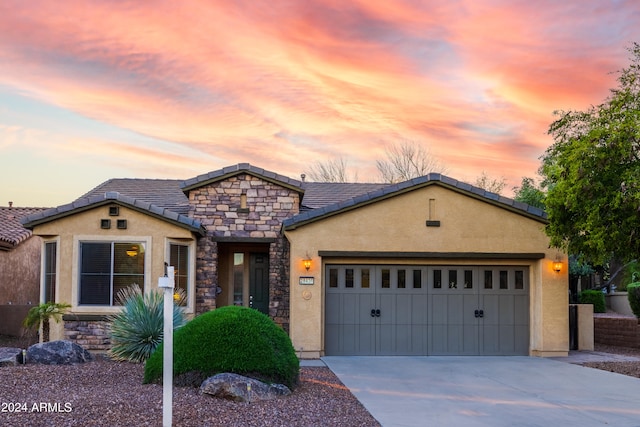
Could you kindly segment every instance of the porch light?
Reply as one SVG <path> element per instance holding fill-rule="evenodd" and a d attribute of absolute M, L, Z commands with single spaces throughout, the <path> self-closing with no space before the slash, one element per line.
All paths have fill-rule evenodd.
<path fill-rule="evenodd" d="M 308 255 L 304 260 L 303 258 L 303 264 L 307 272 L 308 271 L 309 271 L 311 267 L 312 263 L 312 261 Z"/>
<path fill-rule="evenodd" d="M 563 263 L 558 256 L 556 259 L 553 264 L 553 269 L 556 273 L 560 273 L 562 271 Z"/>

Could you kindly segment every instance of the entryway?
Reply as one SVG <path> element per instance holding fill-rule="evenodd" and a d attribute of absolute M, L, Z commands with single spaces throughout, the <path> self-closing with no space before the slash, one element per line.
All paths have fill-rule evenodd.
<path fill-rule="evenodd" d="M 220 269 L 219 276 L 221 292 L 218 298 L 218 306 L 231 305 L 250 307 L 268 315 L 269 311 L 269 245 L 249 244 L 227 244 L 221 246 L 219 252 L 220 259 L 219 264 Z"/>
<path fill-rule="evenodd" d="M 325 269 L 325 355 L 527 355 L 529 350 L 529 271 L 527 266 L 422 266 L 400 265 L 328 265 Z"/>

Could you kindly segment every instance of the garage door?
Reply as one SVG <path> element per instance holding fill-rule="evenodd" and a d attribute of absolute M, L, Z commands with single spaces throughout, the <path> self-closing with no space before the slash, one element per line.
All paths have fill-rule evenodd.
<path fill-rule="evenodd" d="M 325 354 L 330 355 L 527 355 L 529 347 L 529 291 L 527 267 L 485 266 L 461 266 L 327 265 L 325 272 L 326 295 L 325 304 Z"/>

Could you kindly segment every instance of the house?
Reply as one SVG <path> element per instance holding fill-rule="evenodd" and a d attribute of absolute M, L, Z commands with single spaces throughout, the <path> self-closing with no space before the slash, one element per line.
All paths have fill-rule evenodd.
<path fill-rule="evenodd" d="M 316 183 L 296 180 L 247 164 L 238 164 L 185 180 L 111 179 L 72 203 L 28 216 L 23 224 L 43 239 L 44 257 L 55 248 L 57 264 L 44 274 L 55 278 L 54 301 L 71 303 L 73 307 L 58 330 L 52 330 L 52 337 L 72 339 L 92 349 L 102 349 L 109 345 L 103 317 L 118 310 L 117 291 L 135 282 L 148 290 L 156 287 L 166 262 L 176 267 L 176 285 L 187 291 L 186 309 L 190 316 L 231 304 L 252 307 L 269 315 L 289 333 L 295 349 L 303 359 L 327 355 L 519 355 L 560 356 L 568 354 L 568 298 L 566 257 L 550 247 L 544 228 L 547 222 L 545 212 L 436 173 L 398 184 Z M 563 271 L 553 269 L 558 257 L 563 257 Z"/>
<path fill-rule="evenodd" d="M 20 336 L 21 332 L 21 325 L 22 321 L 33 304 L 38 304 L 40 297 L 41 238 L 36 236 L 32 236 L 32 232 L 21 225 L 20 218 L 44 210 L 44 208 L 35 208 L 13 207 L 11 202 L 8 207 L 0 207 L 0 316 L 3 320 L 0 324 L 0 335 Z"/>

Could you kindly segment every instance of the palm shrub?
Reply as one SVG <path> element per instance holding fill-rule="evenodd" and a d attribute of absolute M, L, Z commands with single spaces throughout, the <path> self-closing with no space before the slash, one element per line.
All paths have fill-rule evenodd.
<path fill-rule="evenodd" d="M 123 307 L 119 313 L 109 316 L 108 321 L 110 325 L 112 347 L 109 352 L 111 358 L 121 361 L 128 361 L 137 363 L 146 361 L 163 339 L 164 317 L 164 300 L 163 291 L 153 290 L 147 293 L 143 293 L 137 284 L 119 290 L 117 298 Z M 178 329 L 185 324 L 184 310 L 180 305 L 185 297 L 184 291 L 176 289 L 177 297 L 174 297 L 173 324 L 174 329 Z"/>
<path fill-rule="evenodd" d="M 627 297 L 632 311 L 637 318 L 640 318 L 640 282 L 635 282 L 627 285 Z"/>
<path fill-rule="evenodd" d="M 23 321 L 23 326 L 28 329 L 40 328 L 41 323 L 42 327 L 43 342 L 48 342 L 50 338 L 50 320 L 52 319 L 57 322 L 61 320 L 63 313 L 64 315 L 71 306 L 70 304 L 63 303 L 46 302 L 33 307 L 28 311 L 27 315 Z"/>
<path fill-rule="evenodd" d="M 173 374 L 177 379 L 176 384 L 184 385 L 188 384 L 199 386 L 201 382 L 209 376 L 224 372 L 240 374 L 268 382 L 284 384 L 291 388 L 297 383 L 299 372 L 299 362 L 290 339 L 286 332 L 263 313 L 250 308 L 234 306 L 226 306 L 205 313 L 193 319 L 174 334 Z M 144 382 L 149 383 L 161 378 L 163 365 L 163 347 L 161 344 L 145 363 Z"/>
<path fill-rule="evenodd" d="M 580 292 L 579 297 L 579 304 L 592 304 L 594 313 L 606 313 L 606 307 L 605 298 L 603 292 L 599 290 L 590 289 Z"/>

